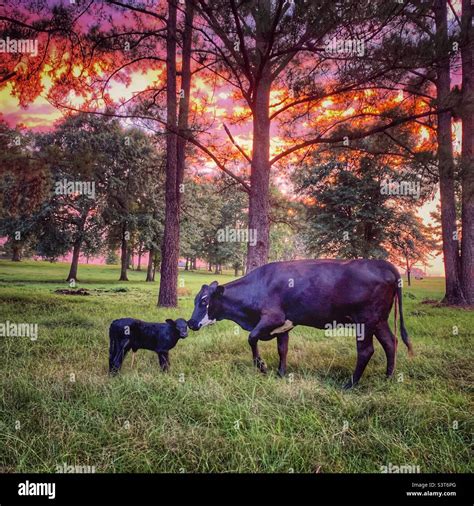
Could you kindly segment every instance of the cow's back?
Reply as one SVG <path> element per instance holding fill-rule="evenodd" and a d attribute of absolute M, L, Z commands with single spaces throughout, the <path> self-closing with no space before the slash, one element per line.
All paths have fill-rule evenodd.
<path fill-rule="evenodd" d="M 255 300 L 261 301 L 261 309 L 265 311 L 265 304 L 274 307 L 278 303 L 290 320 L 303 325 L 320 326 L 345 313 L 349 314 L 361 307 L 370 306 L 377 297 L 387 297 L 393 299 L 397 281 L 400 277 L 396 268 L 391 264 L 383 260 L 347 260 L 315 259 L 271 263 L 254 270 L 242 279 L 248 278 L 248 283 L 255 286 Z"/>

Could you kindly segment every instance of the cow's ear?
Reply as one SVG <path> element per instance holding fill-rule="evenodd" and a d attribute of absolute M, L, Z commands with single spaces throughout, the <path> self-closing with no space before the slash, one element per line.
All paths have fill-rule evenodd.
<path fill-rule="evenodd" d="M 214 295 L 219 296 L 223 294 L 225 289 L 224 286 L 220 285 L 216 288 L 215 293 L 216 294 Z"/>
<path fill-rule="evenodd" d="M 164 321 L 170 325 L 175 326 L 176 324 L 177 323 L 173 320 L 171 319 L 167 319 Z"/>
<path fill-rule="evenodd" d="M 209 286 L 208 293 L 210 295 L 214 294 L 214 293 L 218 287 L 218 283 L 217 281 L 213 281 Z"/>

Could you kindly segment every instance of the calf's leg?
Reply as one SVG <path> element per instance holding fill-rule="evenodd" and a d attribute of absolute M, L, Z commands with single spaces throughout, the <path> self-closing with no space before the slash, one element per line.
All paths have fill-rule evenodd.
<path fill-rule="evenodd" d="M 130 340 L 127 339 L 122 341 L 117 340 L 111 343 L 111 347 L 109 359 L 109 373 L 112 375 L 116 375 L 121 368 L 124 359 L 126 355 L 131 348 Z"/>
<path fill-rule="evenodd" d="M 353 374 L 350 380 L 342 387 L 346 390 L 351 388 L 356 385 L 359 381 L 368 363 L 374 352 L 373 341 L 373 330 L 366 326 L 363 335 L 357 335 L 357 363 Z"/>
<path fill-rule="evenodd" d="M 169 356 L 169 352 L 158 352 L 159 363 L 162 371 L 166 373 L 169 369 L 170 363 Z"/>

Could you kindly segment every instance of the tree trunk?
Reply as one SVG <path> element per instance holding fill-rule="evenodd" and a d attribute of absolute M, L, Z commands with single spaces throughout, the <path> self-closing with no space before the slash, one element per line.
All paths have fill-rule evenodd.
<path fill-rule="evenodd" d="M 208 264 L 208 272 L 212 272 L 212 265 L 210 261 Z"/>
<path fill-rule="evenodd" d="M 238 275 L 238 267 L 234 267 L 234 276 L 237 277 Z"/>
<path fill-rule="evenodd" d="M 153 271 L 152 280 L 155 281 L 155 275 L 157 270 L 160 270 L 161 266 L 161 264 L 159 260 L 157 259 L 156 252 L 155 255 L 153 262 Z"/>
<path fill-rule="evenodd" d="M 445 294 L 444 301 L 451 304 L 461 304 L 465 302 L 461 289 L 459 266 L 459 242 L 457 237 L 454 180 L 454 165 L 451 134 L 451 112 L 447 111 L 438 114 L 437 135 L 440 195 L 441 205 L 441 220 L 444 262 L 445 270 Z M 436 85 L 438 106 L 443 107 L 448 104 L 450 93 L 450 76 L 449 53 L 447 22 L 447 0 L 436 0 L 434 9 L 436 24 L 436 33 L 438 41 L 438 67 Z"/>
<path fill-rule="evenodd" d="M 141 248 L 139 248 L 138 252 L 137 269 L 135 270 L 140 271 L 141 271 L 141 261 L 143 252 Z"/>
<path fill-rule="evenodd" d="M 266 56 L 269 42 L 268 35 L 272 22 L 272 2 L 269 0 L 258 2 L 258 14 L 255 20 L 255 40 L 258 58 L 257 67 L 261 68 L 256 79 L 252 103 L 253 123 L 253 136 L 251 170 L 250 179 L 251 187 L 249 197 L 249 228 L 256 236 L 256 242 L 254 246 L 248 243 L 247 252 L 247 272 L 267 263 L 269 252 L 269 231 L 270 227 L 269 216 L 270 209 L 269 200 L 270 166 L 270 126 L 269 109 L 272 80 L 271 74 L 272 70 Z"/>
<path fill-rule="evenodd" d="M 182 69 L 181 70 L 181 90 L 179 106 L 178 127 L 179 133 L 184 134 L 188 134 L 188 123 L 192 75 L 191 70 L 192 40 L 192 29 L 194 14 L 194 7 L 193 0 L 186 0 L 185 15 L 185 24 L 183 34 Z M 182 185 L 184 178 L 186 151 L 186 138 L 182 136 L 178 136 L 177 141 L 177 192 L 178 206 L 180 206 L 183 190 Z"/>
<path fill-rule="evenodd" d="M 247 252 L 247 272 L 263 265 L 267 262 L 269 251 L 269 197 L 270 165 L 269 161 L 270 147 L 270 130 L 269 105 L 271 84 L 268 77 L 260 82 L 256 92 L 256 97 L 253 114 L 253 138 L 251 172 L 250 180 L 251 184 L 249 199 L 249 228 L 256 236 L 256 242 L 254 246 L 248 243 Z"/>
<path fill-rule="evenodd" d="M 149 251 L 149 255 L 147 267 L 147 271 L 146 282 L 153 282 L 154 280 L 153 266 L 154 262 L 154 251 L 155 250 L 151 249 Z"/>
<path fill-rule="evenodd" d="M 462 149 L 461 154 L 462 208 L 462 249 L 461 266 L 463 294 L 468 304 L 474 304 L 474 82 L 473 59 L 474 29 L 472 25 L 473 9 L 470 0 L 462 0 L 462 13 L 461 22 L 462 26 L 461 37 L 462 83 Z"/>
<path fill-rule="evenodd" d="M 183 270 L 188 271 L 189 269 L 189 257 L 186 257 L 185 264 L 185 269 Z"/>
<path fill-rule="evenodd" d="M 77 276 L 78 267 L 79 261 L 80 251 L 82 243 L 82 239 L 79 239 L 75 241 L 73 248 L 73 254 L 69 273 L 67 277 L 68 282 L 72 280 L 76 282 L 78 281 Z"/>
<path fill-rule="evenodd" d="M 411 271 L 408 256 L 404 259 L 406 260 L 406 264 L 407 282 L 408 286 L 411 286 Z"/>
<path fill-rule="evenodd" d="M 165 196 L 165 224 L 162 248 L 162 259 L 158 305 L 165 307 L 177 307 L 177 293 L 179 246 L 179 216 L 177 150 L 177 134 L 175 133 L 177 121 L 176 72 L 176 0 L 168 0 L 167 41 L 167 57 L 166 61 L 167 75 L 167 121 L 166 144 L 166 173 Z"/>
<path fill-rule="evenodd" d="M 126 236 L 126 227 L 124 224 L 122 232 L 121 249 L 121 271 L 119 281 L 128 281 L 127 273 L 128 263 L 129 258 L 128 257 L 128 252 Z"/>
<path fill-rule="evenodd" d="M 17 241 L 13 240 L 12 243 L 12 256 L 11 260 L 14 262 L 20 262 L 21 260 L 21 244 Z"/>
<path fill-rule="evenodd" d="M 197 270 L 197 260 L 198 259 L 194 258 L 192 260 L 192 270 Z"/>

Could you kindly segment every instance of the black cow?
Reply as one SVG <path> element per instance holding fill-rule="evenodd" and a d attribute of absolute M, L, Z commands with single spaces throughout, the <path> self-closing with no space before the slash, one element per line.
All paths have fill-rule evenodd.
<path fill-rule="evenodd" d="M 163 371 L 168 370 L 170 363 L 168 351 L 175 347 L 179 339 L 187 337 L 187 325 L 186 320 L 180 318 L 176 320 L 167 319 L 165 323 L 149 323 L 131 318 L 123 318 L 112 321 L 109 330 L 110 347 L 109 352 L 109 371 L 112 375 L 117 373 L 120 369 L 124 359 L 129 350 L 132 349 L 134 353 L 139 349 L 147 349 L 156 352 L 158 355 L 160 366 Z"/>
<path fill-rule="evenodd" d="M 374 351 L 373 335 L 379 340 L 384 349 L 387 359 L 387 377 L 394 373 L 397 341 L 388 324 L 388 319 L 394 300 L 398 298 L 400 317 L 401 336 L 411 354 L 412 348 L 403 322 L 401 280 L 398 270 L 390 263 L 382 260 L 304 260 L 270 263 L 252 271 L 244 277 L 223 285 L 218 285 L 217 281 L 203 286 L 195 298 L 195 307 L 188 325 L 194 331 L 217 320 L 232 320 L 250 333 L 248 341 L 252 350 L 254 363 L 261 372 L 266 372 L 266 367 L 258 352 L 258 340 L 270 340 L 276 336 L 280 361 L 278 372 L 281 377 L 285 375 L 289 336 L 288 331 L 298 324 L 327 330 L 334 323 L 353 326 L 357 331 L 357 362 L 354 373 L 344 388 L 349 388 L 358 383 Z"/>

